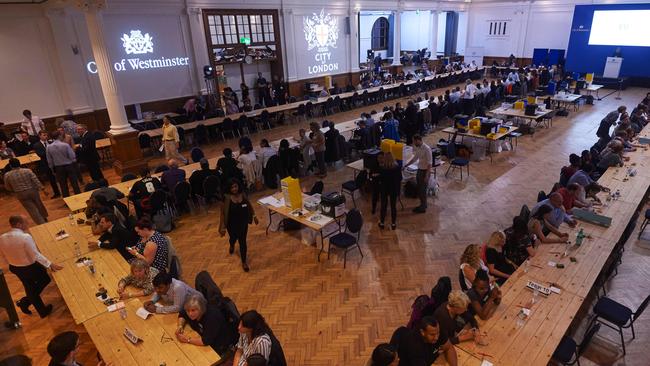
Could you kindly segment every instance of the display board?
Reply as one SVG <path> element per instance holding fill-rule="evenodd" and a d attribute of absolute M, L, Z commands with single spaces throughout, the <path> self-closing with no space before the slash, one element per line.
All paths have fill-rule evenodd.
<path fill-rule="evenodd" d="M 327 9 L 320 9 L 294 15 L 295 46 L 294 50 L 296 59 L 298 79 L 306 79 L 326 75 L 332 75 L 349 72 L 349 49 L 345 32 L 346 16 L 329 13 Z"/>

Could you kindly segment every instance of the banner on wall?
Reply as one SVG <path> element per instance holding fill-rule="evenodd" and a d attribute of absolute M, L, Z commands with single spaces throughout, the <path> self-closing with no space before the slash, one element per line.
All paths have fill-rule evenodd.
<path fill-rule="evenodd" d="M 296 39 L 296 46 L 298 73 L 298 78 L 301 79 L 311 78 L 317 76 L 336 74 L 348 71 L 348 65 L 346 47 L 341 47 L 341 39 L 340 35 L 344 33 L 342 17 L 331 14 L 322 9 L 317 13 L 315 12 L 307 16 L 302 16 L 302 22 L 296 22 L 296 34 L 303 36 Z"/>

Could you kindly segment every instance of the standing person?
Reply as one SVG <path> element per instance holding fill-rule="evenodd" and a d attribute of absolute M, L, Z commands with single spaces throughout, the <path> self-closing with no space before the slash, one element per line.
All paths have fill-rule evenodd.
<path fill-rule="evenodd" d="M 397 212 L 396 203 L 401 190 L 402 174 L 401 169 L 393 157 L 392 153 L 388 152 L 389 153 L 384 153 L 383 158 L 380 162 L 381 198 L 380 219 L 379 228 L 384 229 L 384 221 L 386 216 L 388 199 L 390 199 L 391 215 L 391 229 L 396 230 L 396 216 Z"/>
<path fill-rule="evenodd" d="M 9 162 L 11 170 L 4 175 L 4 182 L 6 189 L 15 193 L 17 198 L 35 223 L 39 225 L 47 222 L 48 213 L 41 200 L 39 191 L 43 189 L 42 185 L 35 174 L 31 170 L 26 168 L 22 168 L 18 159 L 12 158 Z"/>
<path fill-rule="evenodd" d="M 626 106 L 619 106 L 616 110 L 609 113 L 602 119 L 597 130 L 597 138 L 604 139 L 606 143 L 611 139 L 610 130 L 613 125 L 615 125 L 621 114 L 625 113 L 627 109 Z"/>
<path fill-rule="evenodd" d="M 310 129 L 312 132 L 311 145 L 314 150 L 314 152 L 318 168 L 318 173 L 315 175 L 320 178 L 325 178 L 327 174 L 325 163 L 325 137 L 320 128 L 317 122 L 310 122 Z"/>
<path fill-rule="evenodd" d="M 46 129 L 43 122 L 38 116 L 33 116 L 31 111 L 26 109 L 22 113 L 24 117 L 21 123 L 21 129 L 29 133 L 30 139 L 34 143 L 38 138 L 38 131 Z"/>
<path fill-rule="evenodd" d="M 311 140 L 302 127 L 299 131 L 299 145 L 303 160 L 303 170 L 302 175 L 307 175 L 307 172 L 311 169 L 312 163 L 313 147 L 312 149 Z"/>
<path fill-rule="evenodd" d="M 474 111 L 474 99 L 476 94 L 478 90 L 476 86 L 472 83 L 471 79 L 466 79 L 466 86 L 462 98 L 464 114 L 469 116 L 473 115 Z"/>
<path fill-rule="evenodd" d="M 46 270 L 48 268 L 54 271 L 60 270 L 64 267 L 51 262 L 37 250 L 36 245 L 32 237 L 29 233 L 27 221 L 25 217 L 20 215 L 15 215 L 9 217 L 9 223 L 12 229 L 8 232 L 0 236 L 0 251 L 8 262 L 10 271 L 16 275 L 22 283 L 26 292 L 26 296 L 20 299 L 16 304 L 24 314 L 31 314 L 29 307 L 33 305 L 42 319 L 46 317 L 52 312 L 52 305 L 45 305 L 41 299 L 40 295 L 44 288 L 49 284 L 50 280 Z"/>
<path fill-rule="evenodd" d="M 433 158 L 431 149 L 428 145 L 424 143 L 420 135 L 415 135 L 413 138 L 413 157 L 404 165 L 404 169 L 417 160 L 418 171 L 417 169 L 416 181 L 420 205 L 412 210 L 415 213 L 425 213 L 427 208 L 427 191 L 430 174 L 431 171 Z"/>
<path fill-rule="evenodd" d="M 69 197 L 68 179 L 72 185 L 74 193 L 77 194 L 81 193 L 78 183 L 77 170 L 75 167 L 76 163 L 76 157 L 74 152 L 70 146 L 62 141 L 62 137 L 58 131 L 52 133 L 53 142 L 46 147 L 46 156 L 49 167 L 54 171 L 62 193 L 63 197 Z"/>
<path fill-rule="evenodd" d="M 258 92 L 258 104 L 260 105 L 264 105 L 264 103 L 267 99 L 266 95 L 268 92 L 268 85 L 266 79 L 263 77 L 261 72 L 258 72 L 258 77 L 256 81 L 256 85 Z"/>
<path fill-rule="evenodd" d="M 78 133 L 77 128 L 78 125 L 71 119 L 70 115 L 66 121 L 64 118 L 57 118 L 55 121 L 55 125 L 57 128 L 59 127 L 63 128 L 66 133 L 72 136 L 73 139 L 79 137 Z"/>
<path fill-rule="evenodd" d="M 240 181 L 235 179 L 231 179 L 228 188 L 228 194 L 226 194 L 222 208 L 219 231 L 222 237 L 228 232 L 229 238 L 229 254 L 233 255 L 235 242 L 239 242 L 240 255 L 243 269 L 246 272 L 250 271 L 247 262 L 247 237 L 248 225 L 253 222 L 257 225 L 259 222 L 255 214 L 253 207 L 243 192 L 243 187 Z"/>
<path fill-rule="evenodd" d="M 180 140 L 177 128 L 171 123 L 171 119 L 167 116 L 164 116 L 163 119 L 162 134 L 162 138 L 164 146 L 165 155 L 166 159 L 176 158 L 182 161 L 187 165 L 188 161 L 183 155 L 179 153 L 180 145 Z"/>
<path fill-rule="evenodd" d="M 46 153 L 48 144 L 51 144 L 51 140 L 48 140 L 48 132 L 43 130 L 39 132 L 39 141 L 32 144 L 32 148 L 39 157 L 40 159 L 37 164 L 37 169 L 41 175 L 47 175 L 48 178 L 53 191 L 53 196 L 50 198 L 56 198 L 60 197 L 60 191 L 57 183 L 56 178 L 52 170 L 49 166 L 47 161 L 47 157 Z"/>
<path fill-rule="evenodd" d="M 96 148 L 96 139 L 88 130 L 86 125 L 78 124 L 77 127 L 77 131 L 80 137 L 80 142 L 77 151 L 81 162 L 86 166 L 93 181 L 99 181 L 105 178 L 104 177 L 100 165 L 100 157 Z"/>

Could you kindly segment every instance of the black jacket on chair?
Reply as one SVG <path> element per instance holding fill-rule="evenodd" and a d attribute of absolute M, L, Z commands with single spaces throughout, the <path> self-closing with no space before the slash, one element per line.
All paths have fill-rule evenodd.
<path fill-rule="evenodd" d="M 86 132 L 81 138 L 79 142 L 80 146 L 77 150 L 78 154 L 78 159 L 82 162 L 96 162 L 100 161 L 100 157 L 96 148 L 96 141 L 94 137 L 90 132 Z"/>

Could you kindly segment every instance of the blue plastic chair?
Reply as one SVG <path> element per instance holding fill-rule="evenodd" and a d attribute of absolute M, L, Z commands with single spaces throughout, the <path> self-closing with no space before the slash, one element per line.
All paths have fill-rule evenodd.
<path fill-rule="evenodd" d="M 564 365 L 571 365 L 575 364 L 580 365 L 579 359 L 581 354 L 582 355 L 595 334 L 597 333 L 600 328 L 600 324 L 595 324 L 590 328 L 588 329 L 582 341 L 579 345 L 570 337 L 565 336 L 561 339 L 560 343 L 554 352 L 552 358 Z"/>
<path fill-rule="evenodd" d="M 356 246 L 363 258 L 363 254 L 359 246 L 360 234 L 363 224 L 363 219 L 359 211 L 355 208 L 348 212 L 346 218 L 346 228 L 344 232 L 341 232 L 333 236 L 329 239 L 328 252 L 328 260 L 329 258 L 332 245 L 336 247 L 344 250 L 344 268 L 346 268 L 347 253 Z"/>
<path fill-rule="evenodd" d="M 463 167 L 467 167 L 467 174 L 469 177 L 469 159 L 463 158 L 456 158 L 456 146 L 455 141 L 452 140 L 447 146 L 447 155 L 449 162 L 449 166 L 445 174 L 446 178 L 451 169 L 460 169 L 460 177 L 462 182 L 463 176 Z"/>
<path fill-rule="evenodd" d="M 619 332 L 621 340 L 623 352 L 624 356 L 626 352 L 625 343 L 623 335 L 623 328 L 631 328 L 632 332 L 632 339 L 635 339 L 635 333 L 633 325 L 636 320 L 641 316 L 643 312 L 650 302 L 650 296 L 649 294 L 635 312 L 630 309 L 630 308 L 607 297 L 603 297 L 599 299 L 593 309 L 595 316 L 591 323 L 597 322 L 606 326 Z"/>

